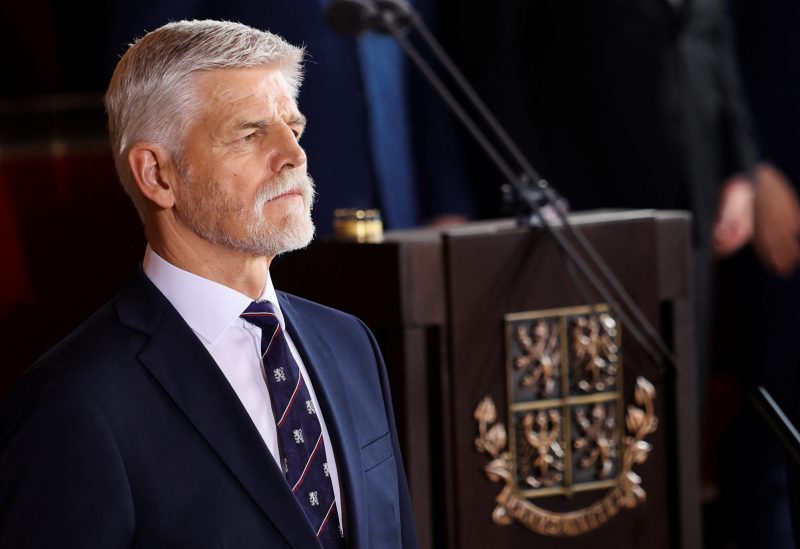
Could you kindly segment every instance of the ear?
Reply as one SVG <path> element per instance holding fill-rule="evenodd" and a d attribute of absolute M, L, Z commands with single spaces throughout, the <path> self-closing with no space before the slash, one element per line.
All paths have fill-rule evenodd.
<path fill-rule="evenodd" d="M 128 152 L 128 161 L 134 178 L 141 193 L 159 208 L 170 209 L 175 203 L 174 188 L 176 181 L 176 171 L 171 155 L 160 146 L 152 143 L 143 142 L 134 144 Z"/>

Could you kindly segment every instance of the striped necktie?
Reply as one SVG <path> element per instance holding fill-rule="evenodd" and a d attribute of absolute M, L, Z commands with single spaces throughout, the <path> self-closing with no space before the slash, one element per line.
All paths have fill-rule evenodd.
<path fill-rule="evenodd" d="M 252 303 L 240 317 L 262 329 L 261 346 L 262 361 L 275 419 L 284 475 L 290 488 L 299 502 L 321 545 L 326 548 L 340 548 L 344 547 L 324 445 L 321 427 L 313 401 L 296 362 L 292 356 L 278 318 L 271 303 L 264 301 Z"/>

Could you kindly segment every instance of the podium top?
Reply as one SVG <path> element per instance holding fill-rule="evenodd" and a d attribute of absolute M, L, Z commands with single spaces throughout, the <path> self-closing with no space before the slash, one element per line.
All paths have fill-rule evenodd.
<path fill-rule="evenodd" d="M 461 225 L 445 227 L 425 227 L 387 231 L 384 235 L 384 242 L 419 242 L 439 240 L 443 235 L 462 236 L 477 234 L 486 234 L 502 232 L 524 230 L 513 217 L 489 220 L 476 221 Z M 672 221 L 690 223 L 692 216 L 690 212 L 682 210 L 629 209 L 597 209 L 570 213 L 568 217 L 571 223 L 576 227 L 599 224 L 614 223 L 647 219 L 653 219 L 659 222 Z M 552 219 L 550 223 L 554 226 L 561 226 L 561 222 L 557 219 Z"/>

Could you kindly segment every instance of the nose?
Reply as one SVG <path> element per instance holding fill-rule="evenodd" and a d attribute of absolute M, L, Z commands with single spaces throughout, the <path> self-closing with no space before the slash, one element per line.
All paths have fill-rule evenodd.
<path fill-rule="evenodd" d="M 272 144 L 272 149 L 270 157 L 270 167 L 275 173 L 279 173 L 283 170 L 296 168 L 306 163 L 306 155 L 303 149 L 298 142 L 297 138 L 291 128 L 286 123 L 278 123 L 274 130 L 274 140 Z"/>

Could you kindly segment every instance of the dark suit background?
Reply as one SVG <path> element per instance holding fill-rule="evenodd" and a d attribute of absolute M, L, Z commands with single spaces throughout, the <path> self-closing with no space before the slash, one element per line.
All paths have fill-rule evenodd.
<path fill-rule="evenodd" d="M 691 209 L 696 216 L 697 238 L 706 246 L 717 207 L 717 189 L 727 175 L 750 168 L 752 159 L 735 70 L 729 25 L 721 4 L 715 0 L 696 0 L 675 8 L 665 0 L 583 1 L 538 0 L 524 1 L 507 0 L 488 6 L 484 1 L 446 2 L 450 15 L 446 21 L 449 44 L 477 88 L 543 174 L 569 200 L 573 209 L 611 207 Z"/>

